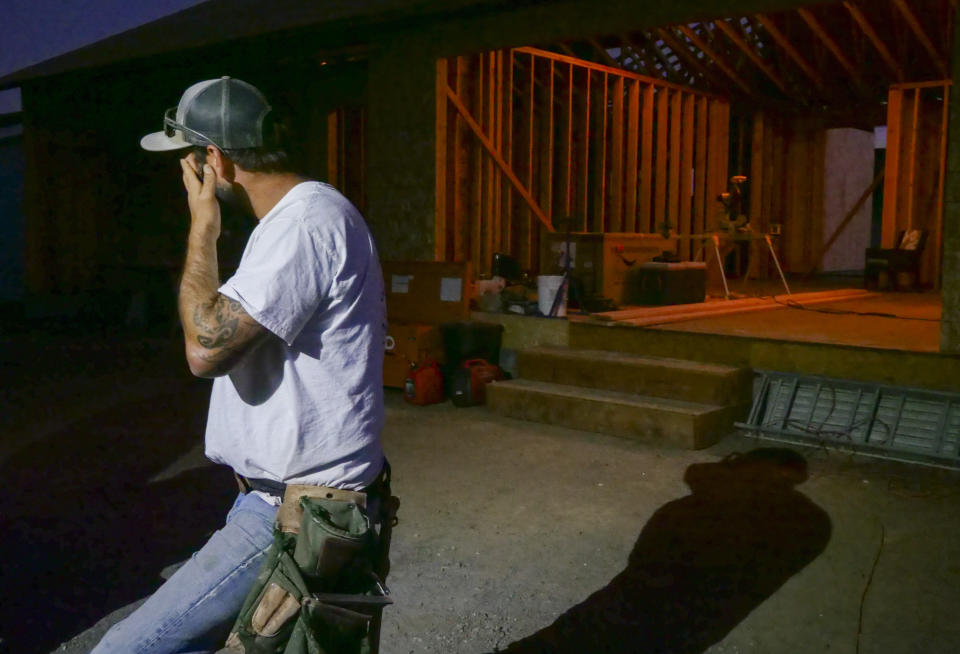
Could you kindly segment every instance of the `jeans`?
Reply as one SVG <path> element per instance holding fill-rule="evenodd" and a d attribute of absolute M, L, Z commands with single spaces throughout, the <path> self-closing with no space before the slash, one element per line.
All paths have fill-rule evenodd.
<path fill-rule="evenodd" d="M 90 654 L 176 654 L 214 652 L 222 648 L 244 600 L 256 577 L 266 553 L 273 541 L 273 524 L 277 509 L 255 494 L 239 495 L 227 516 L 225 526 L 219 530 L 136 611 L 110 629 Z"/>

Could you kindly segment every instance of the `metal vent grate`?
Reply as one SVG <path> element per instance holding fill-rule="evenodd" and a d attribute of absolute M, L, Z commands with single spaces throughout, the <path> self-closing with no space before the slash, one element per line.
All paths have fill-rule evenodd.
<path fill-rule="evenodd" d="M 776 439 L 846 447 L 865 454 L 916 461 L 960 469 L 960 394 L 866 384 L 849 381 L 763 371 L 748 421 L 736 426 Z"/>

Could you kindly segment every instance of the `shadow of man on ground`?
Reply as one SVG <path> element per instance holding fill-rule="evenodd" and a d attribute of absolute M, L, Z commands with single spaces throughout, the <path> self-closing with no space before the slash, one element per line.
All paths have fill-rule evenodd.
<path fill-rule="evenodd" d="M 559 653 L 592 653 L 699 654 L 724 637 L 755 608 L 826 549 L 832 526 L 825 512 L 793 487 L 807 479 L 806 461 L 796 452 L 786 449 L 764 448 L 729 456 L 719 462 L 690 465 L 684 478 L 693 493 L 660 507 L 644 527 L 628 559 L 627 568 L 611 580 L 609 584 L 560 616 L 553 624 L 508 646 L 504 651 L 510 654 Z"/>
<path fill-rule="evenodd" d="M 150 482 L 201 442 L 209 389 L 204 385 L 194 384 L 145 400 L 121 404 L 23 448 L 0 466 L 3 489 L 0 493 L 0 606 L 0 632 L 11 654 L 47 652 L 107 614 L 154 591 L 162 582 L 159 571 L 193 553 L 222 522 L 237 491 L 228 468 L 209 465 L 191 467 Z"/>

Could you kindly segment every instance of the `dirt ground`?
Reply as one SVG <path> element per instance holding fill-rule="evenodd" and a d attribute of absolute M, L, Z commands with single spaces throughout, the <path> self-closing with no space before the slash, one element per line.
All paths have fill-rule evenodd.
<path fill-rule="evenodd" d="M 482 408 L 412 407 L 390 392 L 384 443 L 394 469 L 394 491 L 402 500 L 389 583 L 396 603 L 384 615 L 381 651 L 386 654 L 513 652 L 910 653 L 955 653 L 960 633 L 960 473 L 854 457 L 824 449 L 797 449 L 733 434 L 709 450 L 694 452 L 661 449 L 611 437 L 496 417 Z M 11 654 L 42 652 L 86 653 L 108 626 L 127 613 L 219 526 L 235 491 L 229 472 L 204 462 L 200 444 L 209 384 L 189 378 L 176 343 L 155 340 L 18 337 L 1 342 L 3 428 L 0 449 L 1 588 L 0 635 Z"/>

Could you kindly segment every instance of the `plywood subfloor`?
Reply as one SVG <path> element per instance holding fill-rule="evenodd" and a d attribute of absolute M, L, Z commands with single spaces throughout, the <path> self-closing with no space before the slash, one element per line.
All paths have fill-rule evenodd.
<path fill-rule="evenodd" d="M 821 343 L 924 352 L 938 352 L 940 339 L 941 296 L 937 293 L 883 293 L 871 297 L 836 302 L 802 309 L 785 306 L 774 310 L 702 318 L 656 326 L 651 328 L 676 331 L 732 335 L 793 341 Z M 786 296 L 777 296 L 782 301 Z"/>

